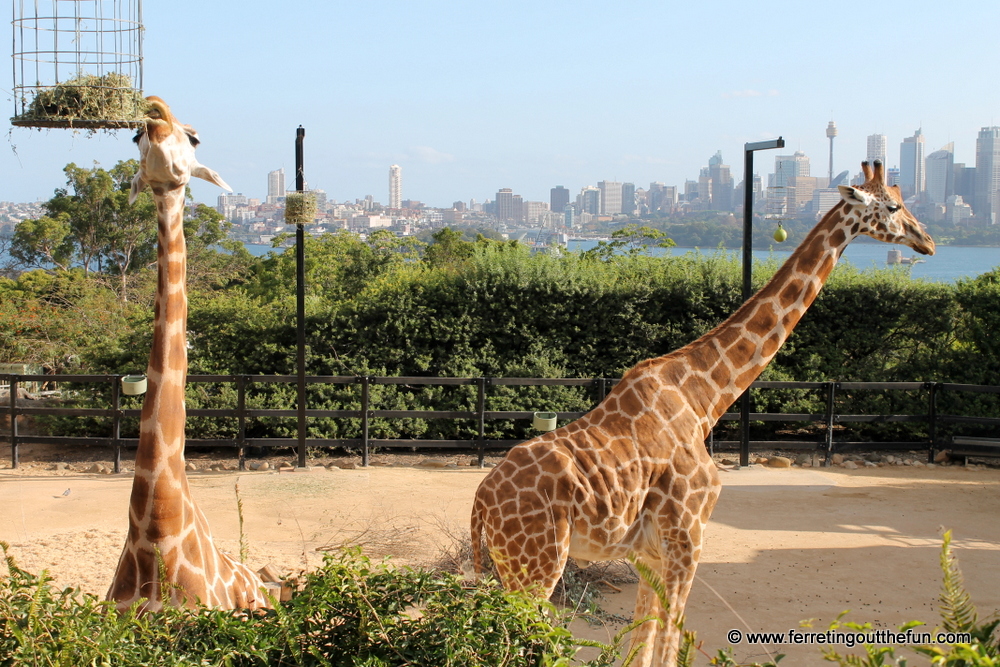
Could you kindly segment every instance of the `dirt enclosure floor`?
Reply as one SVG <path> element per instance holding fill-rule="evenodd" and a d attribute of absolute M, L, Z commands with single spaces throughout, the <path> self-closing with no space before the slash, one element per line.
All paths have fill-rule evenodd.
<path fill-rule="evenodd" d="M 757 465 L 738 469 L 722 468 L 724 490 L 707 532 L 707 542 L 687 610 L 687 628 L 697 631 L 707 654 L 731 646 L 739 660 L 766 660 L 767 652 L 788 654 L 782 665 L 824 665 L 820 647 L 732 645 L 727 637 L 729 630 L 785 632 L 806 619 L 816 619 L 814 629 L 823 630 L 843 611 L 851 610 L 848 620 L 871 622 L 876 628 L 893 629 L 910 620 L 922 620 L 935 628 L 941 577 L 938 563 L 942 528 L 954 531 L 954 549 L 981 617 L 1000 610 L 1000 468 L 982 466 L 772 469 Z M 250 565 L 257 568 L 269 562 L 286 572 L 313 567 L 321 561 L 323 548 L 358 544 L 372 557 L 392 556 L 395 563 L 419 565 L 433 564 L 466 536 L 474 490 L 487 471 L 469 465 L 469 455 L 431 458 L 415 455 L 386 465 L 352 469 L 313 467 L 306 471 L 194 471 L 188 474 L 192 488 L 222 548 L 237 554 L 239 529 L 234 486 L 238 481 L 244 508 Z M 11 470 L 9 454 L 0 449 L 0 540 L 8 542 L 18 563 L 34 572 L 47 568 L 60 586 L 76 586 L 101 596 L 106 592 L 124 541 L 131 474 L 82 473 L 83 465 L 60 470 L 43 457 L 32 462 L 30 449 L 22 451 L 22 467 Z M 604 585 L 601 606 L 609 613 L 631 618 L 636 584 L 623 583 L 619 593 Z M 612 620 L 602 627 L 576 622 L 575 633 L 604 641 L 621 625 Z M 907 651 L 911 664 L 927 664 Z"/>

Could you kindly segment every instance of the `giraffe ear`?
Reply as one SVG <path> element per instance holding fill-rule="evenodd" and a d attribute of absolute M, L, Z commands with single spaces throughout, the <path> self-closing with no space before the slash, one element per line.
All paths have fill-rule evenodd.
<path fill-rule="evenodd" d="M 134 203 L 138 196 L 144 188 L 146 184 L 141 177 L 140 173 L 137 172 L 133 178 L 131 184 L 130 192 L 128 201 L 130 205 Z"/>
<path fill-rule="evenodd" d="M 197 177 L 217 185 L 222 188 L 230 192 L 234 190 L 213 170 L 206 167 L 200 164 L 195 164 L 195 165 L 191 172 L 192 176 Z"/>
<path fill-rule="evenodd" d="M 843 185 L 839 185 L 838 188 L 843 199 L 849 203 L 859 203 L 864 206 L 870 205 L 874 198 L 868 193 L 855 187 Z"/>

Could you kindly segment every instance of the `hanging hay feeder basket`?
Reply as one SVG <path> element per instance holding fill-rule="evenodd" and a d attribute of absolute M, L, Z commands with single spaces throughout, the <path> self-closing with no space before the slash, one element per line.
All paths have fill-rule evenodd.
<path fill-rule="evenodd" d="M 19 127 L 84 129 L 88 130 L 132 128 L 143 124 L 148 106 L 142 92 L 142 45 L 141 0 L 14 0 L 14 92 L 15 114 L 11 119 L 12 125 Z"/>
<path fill-rule="evenodd" d="M 286 194 L 284 218 L 287 225 L 309 224 L 314 222 L 318 208 L 317 199 L 315 193 L 309 192 L 295 192 Z"/>

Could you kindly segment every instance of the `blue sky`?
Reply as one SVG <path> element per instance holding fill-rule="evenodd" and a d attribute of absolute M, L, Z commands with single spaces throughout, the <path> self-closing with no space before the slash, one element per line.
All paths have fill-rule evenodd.
<path fill-rule="evenodd" d="M 199 160 L 218 171 L 236 191 L 255 198 L 266 195 L 266 172 L 283 166 L 292 185 L 295 128 L 306 128 L 305 163 L 307 182 L 341 201 L 368 196 L 386 202 L 389 165 L 403 167 L 403 196 L 444 207 L 456 200 L 492 199 L 498 189 L 508 186 L 528 200 L 548 201 L 549 188 L 563 184 L 574 193 L 603 179 L 684 186 L 718 149 L 740 181 L 743 143 L 784 136 L 787 149 L 757 154 L 758 172 L 773 170 L 773 154 L 803 150 L 811 157 L 813 176 L 827 173 L 828 145 L 824 132 L 829 119 L 838 123 L 834 170 L 858 171 L 869 133 L 888 135 L 890 167 L 898 163 L 898 143 L 922 126 L 928 153 L 954 140 L 957 160 L 974 166 L 976 134 L 981 127 L 1000 123 L 999 46 L 1000 4 L 994 1 L 819 3 L 797 1 L 687 3 L 626 0 L 620 2 L 367 0 L 363 2 L 266 3 L 255 0 L 145 0 L 145 92 L 163 97 L 181 120 L 199 129 Z M 129 133 L 87 135 L 13 128 L 0 152 L 0 201 L 47 199 L 64 182 L 62 169 L 66 163 L 109 165 L 137 155 Z M 195 198 L 214 204 L 219 188 L 202 182 L 193 186 Z M 0 85 L 8 117 L 13 114 L 10 71 Z M 10 31 L 0 31 L 0 50 L 11 53 Z"/>

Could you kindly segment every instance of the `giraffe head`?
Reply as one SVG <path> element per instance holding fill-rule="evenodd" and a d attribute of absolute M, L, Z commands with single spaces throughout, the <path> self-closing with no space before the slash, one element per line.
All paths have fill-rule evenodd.
<path fill-rule="evenodd" d="M 133 203 L 147 183 L 154 189 L 171 190 L 185 187 L 192 176 L 211 182 L 227 190 L 232 190 L 216 172 L 198 163 L 195 157 L 195 148 L 199 142 L 197 132 L 189 126 L 181 124 L 173 115 L 168 105 L 159 97 L 151 96 L 146 98 L 149 105 L 145 126 L 139 130 L 134 139 L 140 150 L 140 167 L 132 182 L 129 201 Z"/>
<path fill-rule="evenodd" d="M 856 187 L 841 185 L 839 189 L 844 202 L 844 213 L 852 217 L 859 233 L 864 234 L 881 241 L 906 245 L 921 254 L 934 255 L 936 242 L 926 233 L 922 224 L 909 212 L 904 203 L 898 186 L 887 186 L 883 166 L 880 160 L 875 160 L 872 167 L 867 161 L 862 163 L 862 169 L 866 179 L 865 183 Z"/>

